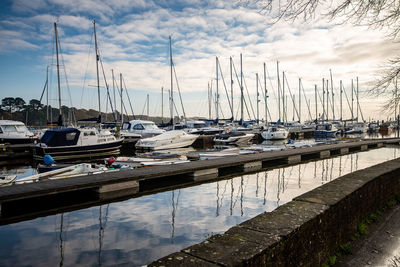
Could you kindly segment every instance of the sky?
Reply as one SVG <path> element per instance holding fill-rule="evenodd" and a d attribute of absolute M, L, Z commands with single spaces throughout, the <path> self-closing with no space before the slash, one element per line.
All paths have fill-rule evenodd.
<path fill-rule="evenodd" d="M 168 94 L 170 89 L 169 36 L 172 40 L 172 53 L 176 77 L 173 81 L 174 101 L 179 115 L 183 116 L 182 104 L 187 117 L 198 116 L 209 118 L 208 86 L 212 87 L 214 99 L 216 94 L 216 56 L 220 64 L 218 84 L 220 104 L 218 118 L 229 118 L 231 113 L 227 99 L 230 95 L 230 56 L 239 79 L 233 70 L 234 112 L 235 119 L 240 117 L 240 56 L 242 53 L 242 67 L 246 105 L 244 112 L 245 119 L 255 119 L 257 115 L 256 73 L 259 75 L 259 91 L 264 84 L 263 64 L 266 63 L 268 99 L 267 103 L 272 120 L 278 120 L 277 64 L 279 60 L 280 82 L 285 72 L 286 81 L 285 86 L 288 120 L 298 119 L 292 103 L 299 101 L 299 77 L 304 89 L 301 96 L 300 116 L 303 121 L 315 116 L 315 84 L 322 95 L 322 79 L 331 80 L 331 70 L 334 93 L 334 106 L 330 106 L 329 117 L 335 111 L 335 119 L 340 117 L 339 85 L 341 79 L 351 105 L 351 86 L 352 78 L 355 88 L 357 76 L 359 81 L 359 97 L 361 110 L 365 119 L 385 119 L 394 115 L 381 109 L 385 98 L 368 96 L 365 92 L 376 78 L 378 71 L 387 60 L 398 53 L 398 45 L 385 37 L 385 32 L 346 24 L 337 24 L 318 17 L 311 21 L 281 21 L 271 26 L 271 15 L 259 13 L 259 7 L 246 5 L 239 1 L 220 1 L 180 0 L 176 1 L 128 0 L 104 1 L 100 0 L 2 0 L 0 6 L 0 97 L 21 97 L 26 101 L 40 98 L 46 81 L 46 70 L 49 65 L 49 104 L 58 107 L 54 25 L 56 21 L 61 51 L 60 58 L 61 94 L 62 104 L 79 108 L 98 109 L 95 53 L 92 21 L 96 21 L 96 35 L 102 64 L 99 68 L 100 76 L 100 99 L 102 111 L 111 111 L 110 103 L 107 99 L 107 85 L 113 106 L 120 110 L 120 99 L 113 88 L 119 87 L 121 73 L 123 80 L 123 100 L 129 115 L 133 111 L 135 115 L 147 114 L 146 98 L 149 94 L 149 115 L 169 117 Z M 259 119 L 265 118 L 264 95 L 259 92 Z M 343 118 L 351 118 L 351 113 L 345 95 L 343 95 Z M 212 102 L 211 117 L 216 118 L 215 100 Z M 323 112 L 319 102 L 317 113 Z M 46 104 L 46 93 L 41 101 Z M 290 97 L 289 89 L 294 96 L 294 100 Z M 305 98 L 309 104 L 309 113 Z"/>

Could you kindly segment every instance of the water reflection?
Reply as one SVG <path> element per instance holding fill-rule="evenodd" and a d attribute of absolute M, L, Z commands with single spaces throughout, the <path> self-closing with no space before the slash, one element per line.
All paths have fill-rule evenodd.
<path fill-rule="evenodd" d="M 116 265 L 139 266 L 201 241 L 212 234 L 225 232 L 229 228 L 266 211 L 271 211 L 301 194 L 345 174 L 397 157 L 398 148 L 383 148 L 286 167 L 182 189 L 170 191 L 109 204 L 8 225 L 0 226 L 0 266 L 15 266 L 28 265 L 35 266 Z"/>

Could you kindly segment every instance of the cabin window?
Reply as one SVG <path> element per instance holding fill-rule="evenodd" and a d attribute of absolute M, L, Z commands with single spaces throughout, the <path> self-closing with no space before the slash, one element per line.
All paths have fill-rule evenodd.
<path fill-rule="evenodd" d="M 136 130 L 143 130 L 144 128 L 142 124 L 137 124 L 135 125 L 134 125 L 133 129 Z"/>
<path fill-rule="evenodd" d="M 66 135 L 66 139 L 67 141 L 71 141 L 75 139 L 76 133 L 77 132 L 73 132 L 71 133 L 67 133 Z"/>
<path fill-rule="evenodd" d="M 123 130 L 129 130 L 129 129 L 131 125 L 130 123 L 125 122 L 124 124 L 123 122 L 122 129 Z"/>
<path fill-rule="evenodd" d="M 18 132 L 27 132 L 28 130 L 26 126 L 22 125 L 17 125 L 15 126 Z"/>
<path fill-rule="evenodd" d="M 16 130 L 15 126 L 13 125 L 3 125 L 2 127 L 4 132 L 15 132 Z"/>
<path fill-rule="evenodd" d="M 0 126 L 0 134 L 4 133 L 3 132 L 2 128 Z"/>

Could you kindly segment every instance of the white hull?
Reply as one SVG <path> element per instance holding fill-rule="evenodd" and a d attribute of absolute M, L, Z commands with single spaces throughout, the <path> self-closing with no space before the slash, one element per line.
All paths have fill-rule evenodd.
<path fill-rule="evenodd" d="M 270 129 L 267 130 L 262 132 L 261 135 L 265 140 L 283 140 L 287 138 L 289 133 L 286 129 L 282 128 L 279 128 L 274 131 L 273 131 Z"/>
<path fill-rule="evenodd" d="M 226 139 L 222 139 L 214 138 L 213 141 L 217 144 L 226 144 L 224 145 L 233 144 L 245 144 L 250 142 L 254 136 L 255 135 L 250 133 L 242 136 L 233 136 Z"/>
<path fill-rule="evenodd" d="M 178 148 L 186 147 L 192 145 L 194 141 L 198 138 L 198 135 L 187 134 L 183 131 L 179 130 L 173 130 L 154 137 L 142 139 L 138 141 L 135 145 L 137 149 L 152 150 L 158 150 Z"/>

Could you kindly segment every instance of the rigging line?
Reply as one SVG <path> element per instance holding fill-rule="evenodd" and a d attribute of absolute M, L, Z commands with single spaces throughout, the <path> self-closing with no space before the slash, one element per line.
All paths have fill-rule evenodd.
<path fill-rule="evenodd" d="M 135 118 L 135 117 L 132 104 L 130 98 L 129 94 L 128 93 L 127 87 L 125 83 L 124 77 L 122 77 L 123 82 L 125 89 L 126 95 L 127 95 L 131 110 L 133 118 L 134 120 Z M 129 116 L 128 117 L 129 119 Z"/>
<path fill-rule="evenodd" d="M 309 102 L 306 96 L 304 87 L 302 83 L 302 80 L 300 80 L 300 85 L 302 89 L 304 98 L 307 105 L 309 115 L 309 119 L 312 120 L 311 111 L 310 107 Z"/>
<path fill-rule="evenodd" d="M 350 102 L 345 89 L 343 85 L 341 91 L 342 89 L 345 94 L 346 99 L 348 104 L 349 109 L 351 110 L 351 107 Z"/>
<path fill-rule="evenodd" d="M 249 101 L 250 106 L 253 114 L 254 118 L 256 117 L 252 103 L 248 89 L 246 82 L 246 80 L 244 76 L 243 75 L 243 79 L 245 86 L 246 90 Z M 249 117 L 251 118 L 250 114 Z"/>
<path fill-rule="evenodd" d="M 268 70 L 267 66 L 266 65 L 266 70 L 269 82 L 272 89 L 272 92 L 274 96 L 276 102 L 279 102 L 278 101 L 278 99 L 275 93 L 274 87 L 273 86 L 271 77 Z M 277 104 L 279 103 L 277 103 L 275 103 Z"/>
<path fill-rule="evenodd" d="M 81 98 L 80 107 L 82 106 L 82 102 L 84 98 L 84 92 L 86 80 L 88 72 L 89 64 L 89 60 L 91 56 L 92 46 L 94 45 L 93 42 L 93 34 L 90 34 L 91 38 L 89 44 L 88 55 L 86 67 L 84 75 L 84 80 L 82 86 L 82 91 Z"/>
<path fill-rule="evenodd" d="M 298 119 L 299 117 L 299 113 L 296 106 L 295 101 L 292 94 L 287 78 L 286 74 L 285 76 L 284 74 L 284 80 L 285 78 L 286 84 L 287 86 L 292 100 L 293 106 L 296 112 Z"/>
<path fill-rule="evenodd" d="M 226 85 L 225 83 L 223 74 L 220 63 L 219 62 L 218 60 L 218 64 L 220 71 L 221 76 L 223 83 L 225 89 L 226 95 L 228 102 L 231 113 L 233 113 L 232 108 L 232 107 L 229 97 Z"/>
<path fill-rule="evenodd" d="M 265 102 L 268 97 L 268 94 L 265 98 L 265 93 L 267 92 L 263 92 L 266 90 L 261 90 L 263 94 L 264 100 L 264 104 Z M 266 110 L 267 108 L 267 112 L 269 116 L 270 121 L 272 121 L 271 115 L 269 109 L 267 105 Z M 261 87 L 263 87 L 261 83 L 260 76 L 258 80 L 258 81 L 261 88 L 264 89 Z"/>
<path fill-rule="evenodd" d="M 99 59 L 103 75 L 104 81 L 106 88 L 107 95 L 109 100 L 112 113 L 113 113 L 114 121 L 117 121 L 117 118 L 115 117 L 114 110 L 112 103 L 112 101 L 111 96 L 109 90 L 109 86 L 107 82 L 105 73 L 103 64 L 102 57 L 99 56 Z M 98 46 L 98 53 L 100 56 L 100 50 Z"/>
<path fill-rule="evenodd" d="M 71 94 L 69 85 L 67 76 L 66 71 L 63 55 L 61 48 L 61 45 L 59 37 L 58 39 L 59 47 L 61 58 L 63 68 L 65 77 L 66 86 L 68 90 L 68 94 L 70 99 L 71 106 L 73 107 Z M 72 118 L 70 118 L 74 124 L 75 126 L 76 124 L 76 120 L 75 116 L 74 109 L 70 109 L 70 110 L 72 113 Z"/>
<path fill-rule="evenodd" d="M 240 83 L 238 75 L 236 69 L 234 62 L 233 60 L 232 62 L 233 68 L 235 73 L 235 77 L 236 76 L 239 87 L 240 87 Z M 245 105 L 247 113 L 250 119 L 251 119 L 251 114 L 250 116 L 249 110 L 247 106 L 247 104 L 245 99 L 243 96 L 243 101 Z M 244 120 L 244 118 L 242 118 L 240 119 Z M 244 81 L 244 76 L 243 79 Z"/>
<path fill-rule="evenodd" d="M 175 79 L 179 95 L 181 104 L 184 117 L 184 118 L 186 122 L 186 114 L 184 109 L 183 102 L 180 89 L 177 77 L 176 68 L 175 70 L 175 65 L 176 64 L 172 63 Z"/>

